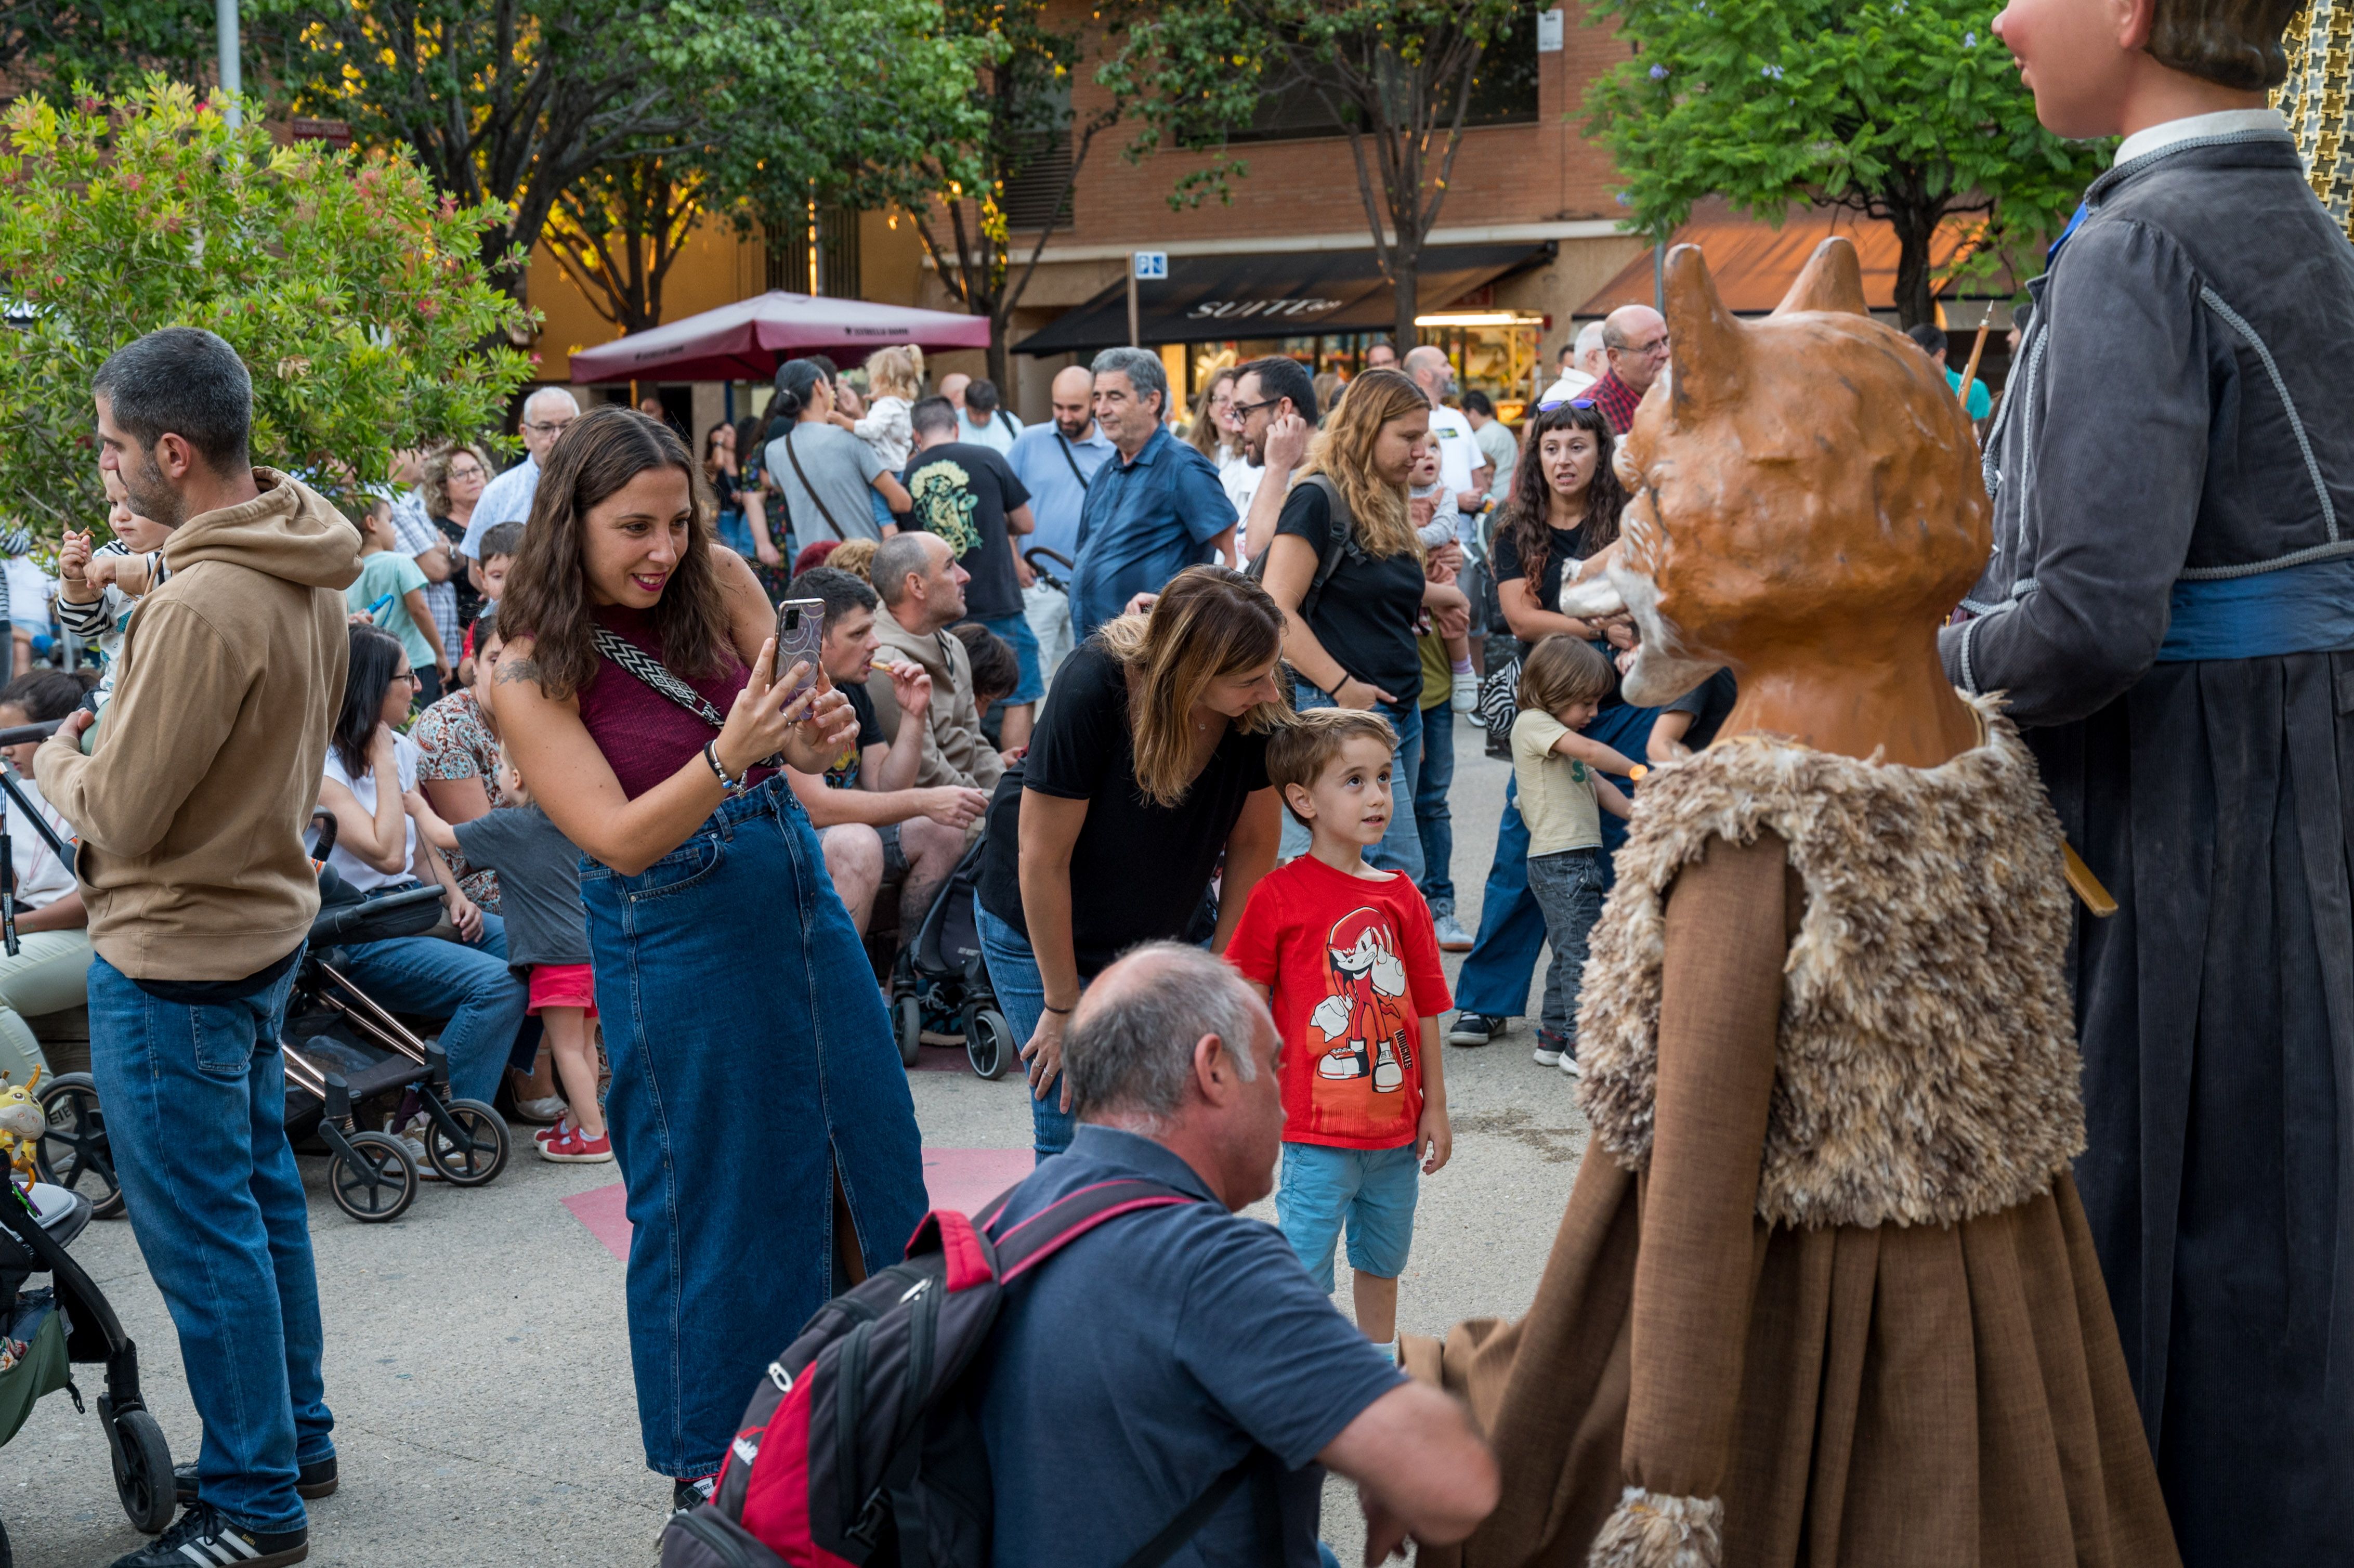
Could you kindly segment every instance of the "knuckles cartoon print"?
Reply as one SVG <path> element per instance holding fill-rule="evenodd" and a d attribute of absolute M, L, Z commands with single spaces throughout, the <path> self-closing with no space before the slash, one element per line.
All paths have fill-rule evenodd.
<path fill-rule="evenodd" d="M 1412 1065 L 1405 971 L 1387 917 L 1372 907 L 1358 907 L 1334 924 L 1327 938 L 1328 994 L 1310 1013 L 1310 1022 L 1330 1046 L 1319 1062 L 1319 1076 L 1335 1081 L 1370 1077 L 1375 1093 L 1397 1092 Z"/>

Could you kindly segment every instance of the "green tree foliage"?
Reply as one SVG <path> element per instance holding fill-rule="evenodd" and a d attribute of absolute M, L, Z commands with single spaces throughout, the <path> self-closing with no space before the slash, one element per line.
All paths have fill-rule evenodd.
<path fill-rule="evenodd" d="M 479 236 L 506 217 L 494 202 L 468 207 L 433 192 L 420 169 L 398 154 L 338 153 L 313 142 L 279 148 L 256 119 L 234 130 L 190 88 L 158 79 L 111 103 L 87 94 L 57 104 L 37 94 L 15 101 L 0 121 L 0 291 L 12 312 L 0 370 L 0 490 L 40 533 L 100 524 L 106 513 L 93 440 L 90 379 L 107 355 L 146 332 L 172 324 L 207 327 L 234 344 L 254 379 L 256 461 L 293 471 L 348 505 L 360 485 L 385 480 L 394 450 L 487 429 L 530 371 L 521 354 L 481 343 L 528 327 L 521 307 L 486 281 L 476 257 Z"/>
<path fill-rule="evenodd" d="M 1265 99 L 1310 92 L 1346 137 L 1373 249 L 1395 298 L 1397 341 L 1412 344 L 1418 308 L 1416 277 L 1426 236 L 1437 228 L 1484 60 L 1529 5 L 1526 0 L 1139 0 L 1132 12 L 1119 73 L 1133 86 L 1145 132 L 1128 151 L 1136 159 L 1170 141 L 1198 150 L 1215 146 L 1223 129 L 1248 126 Z M 1179 180 L 1172 206 L 1227 196 L 1231 181 L 1247 173 L 1243 159 L 1224 156 Z"/>
<path fill-rule="evenodd" d="M 1634 227 L 1655 235 L 1672 230 L 1702 198 L 1719 194 L 1747 213 L 1776 224 L 1797 204 L 1840 207 L 1890 224 L 1901 244 L 1895 302 L 1907 326 L 1934 318 L 1931 239 L 1946 218 L 1967 215 L 1978 220 L 1967 250 L 1977 267 L 1988 268 L 2056 231 L 2107 157 L 2105 145 L 2064 142 L 2041 129 L 2007 50 L 1991 33 L 1983 0 L 1790 0 L 1768 6 L 1734 0 L 1599 0 L 1594 16 L 1615 23 L 1637 53 L 1596 81 L 1586 98 L 1593 125 L 1624 173 Z"/>
<path fill-rule="evenodd" d="M 0 79 L 64 90 L 79 82 L 92 84 L 101 91 L 134 90 L 149 70 L 160 70 L 183 79 L 210 79 L 215 53 L 213 0 L 0 0 Z"/>

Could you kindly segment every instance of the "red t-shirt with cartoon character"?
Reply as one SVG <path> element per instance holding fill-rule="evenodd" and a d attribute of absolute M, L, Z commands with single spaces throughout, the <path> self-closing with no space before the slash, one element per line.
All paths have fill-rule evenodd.
<path fill-rule="evenodd" d="M 1225 954 L 1247 980 L 1270 987 L 1271 1011 L 1285 1045 L 1281 1075 L 1288 1141 L 1360 1149 L 1394 1149 L 1414 1142 L 1423 1107 L 1420 1019 L 1440 1015 L 1452 1005 L 1427 906 L 1409 878 L 1394 874 L 1380 881 L 1352 876 L 1306 854 L 1265 877 L 1255 886 Z"/>

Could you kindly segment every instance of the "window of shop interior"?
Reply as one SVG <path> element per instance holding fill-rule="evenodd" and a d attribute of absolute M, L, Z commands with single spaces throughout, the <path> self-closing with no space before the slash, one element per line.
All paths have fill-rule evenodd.
<path fill-rule="evenodd" d="M 1417 335 L 1420 342 L 1442 347 L 1455 367 L 1458 392 L 1476 388 L 1488 394 L 1507 423 L 1517 424 L 1542 385 L 1541 327 L 1530 323 L 1498 327 L 1424 328 Z M 1363 372 L 1366 349 L 1389 334 L 1369 333 L 1205 342 L 1161 348 L 1173 387 L 1182 386 L 1182 405 L 1189 409 L 1195 396 L 1221 368 L 1267 356 L 1293 357 L 1315 374 L 1331 371 L 1352 377 Z"/>

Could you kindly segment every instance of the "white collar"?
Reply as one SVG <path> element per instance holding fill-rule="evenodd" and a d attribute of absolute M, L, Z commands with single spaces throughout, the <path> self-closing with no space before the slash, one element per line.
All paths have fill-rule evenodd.
<path fill-rule="evenodd" d="M 2113 167 L 2187 141 L 2206 137 L 2269 131 L 2286 136 L 2288 132 L 2285 119 L 2276 109 L 2268 107 L 2216 111 L 2186 117 L 2149 126 L 2125 138 L 2116 150 Z"/>

